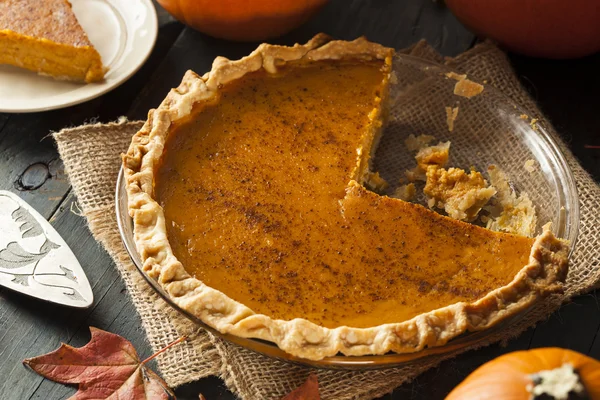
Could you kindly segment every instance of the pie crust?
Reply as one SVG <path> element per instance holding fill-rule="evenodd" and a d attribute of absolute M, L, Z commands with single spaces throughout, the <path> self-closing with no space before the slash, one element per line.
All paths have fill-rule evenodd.
<path fill-rule="evenodd" d="M 529 263 L 520 270 L 509 284 L 491 291 L 474 302 L 459 302 L 421 314 L 407 321 L 363 328 L 343 326 L 331 328 L 321 326 L 302 318 L 276 319 L 260 314 L 191 276 L 174 255 L 167 234 L 164 211 L 154 198 L 155 167 L 160 161 L 172 124 L 191 114 L 194 104 L 214 101 L 222 86 L 239 78 L 247 73 L 261 69 L 271 74 L 288 62 L 302 59 L 315 60 L 337 60 L 344 57 L 390 59 L 390 50 L 361 38 L 351 42 L 331 41 L 326 35 L 317 35 L 306 44 L 287 47 L 262 44 L 252 54 L 236 62 L 220 57 L 216 59 L 210 72 L 201 77 L 190 71 L 186 73 L 180 86 L 172 90 L 158 108 L 150 111 L 145 125 L 133 138 L 127 154 L 123 155 L 123 165 L 127 188 L 129 212 L 134 222 L 135 241 L 143 262 L 143 269 L 161 285 L 175 303 L 220 332 L 274 342 L 287 353 L 303 358 L 316 360 L 338 354 L 355 355 L 416 352 L 427 347 L 442 345 L 465 332 L 485 329 L 510 316 L 525 310 L 542 297 L 562 290 L 567 271 L 568 248 L 565 242 L 554 237 L 547 226 L 534 241 L 529 258 Z M 358 163 L 347 190 L 350 195 L 368 197 L 381 204 L 400 201 L 366 191 L 358 182 L 363 182 L 368 175 L 368 157 L 363 157 Z"/>

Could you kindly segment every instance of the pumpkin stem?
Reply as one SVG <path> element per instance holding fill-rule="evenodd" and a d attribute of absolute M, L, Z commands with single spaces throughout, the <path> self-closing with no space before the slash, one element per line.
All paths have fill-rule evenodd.
<path fill-rule="evenodd" d="M 572 365 L 568 364 L 563 364 L 562 366 L 551 370 L 546 370 L 530 375 L 532 383 L 528 385 L 527 389 L 531 395 L 531 400 L 591 400 L 583 384 L 579 375 Z"/>

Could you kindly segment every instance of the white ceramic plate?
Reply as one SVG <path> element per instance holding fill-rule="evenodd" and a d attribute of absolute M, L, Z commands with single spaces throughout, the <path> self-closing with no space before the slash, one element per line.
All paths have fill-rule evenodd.
<path fill-rule="evenodd" d="M 74 105 L 97 97 L 115 88 L 132 76 L 143 64 L 149 56 L 157 37 L 158 27 L 156 12 L 151 0 L 71 0 L 75 15 L 91 41 L 101 55 L 104 65 L 109 68 L 103 81 L 89 84 L 83 84 L 64 81 L 58 81 L 48 77 L 40 76 L 33 72 L 7 65 L 0 65 L 0 111 L 16 113 L 50 110 Z"/>

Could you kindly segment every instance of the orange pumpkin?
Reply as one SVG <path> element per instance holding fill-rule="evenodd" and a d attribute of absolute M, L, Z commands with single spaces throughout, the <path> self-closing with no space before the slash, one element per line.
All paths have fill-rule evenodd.
<path fill-rule="evenodd" d="M 545 398 L 560 398 L 557 394 L 557 388 L 549 384 L 555 378 L 562 388 L 568 390 L 582 388 L 587 392 L 588 399 L 595 400 L 600 399 L 600 362 L 576 352 L 558 348 L 541 348 L 532 350 L 514 352 L 499 357 L 481 366 L 471 374 L 447 396 L 445 400 L 529 400 L 534 398 L 533 393 L 539 395 L 545 393 L 554 396 Z"/>
<path fill-rule="evenodd" d="M 240 41 L 260 41 L 281 35 L 288 32 L 304 23 L 325 4 L 328 0 L 158 0 L 162 7 L 180 21 L 202 32 L 218 38 Z"/>
<path fill-rule="evenodd" d="M 583 56 L 600 51 L 600 2 L 596 0 L 446 0 L 447 5 L 462 23 L 480 35 L 494 39 L 509 49 L 527 55 L 552 58 L 570 58 Z"/>

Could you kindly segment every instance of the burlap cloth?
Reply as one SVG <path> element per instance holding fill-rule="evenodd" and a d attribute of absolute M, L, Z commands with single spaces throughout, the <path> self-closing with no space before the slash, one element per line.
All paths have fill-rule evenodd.
<path fill-rule="evenodd" d="M 271 359 L 224 341 L 202 330 L 170 308 L 147 284 L 130 260 L 122 244 L 117 227 L 114 209 L 115 184 L 120 165 L 120 154 L 127 149 L 131 137 L 141 126 L 142 122 L 128 122 L 124 120 L 117 123 L 88 125 L 66 130 L 53 134 L 74 190 L 93 236 L 104 246 L 113 259 L 126 284 L 133 302 L 139 313 L 152 348 L 158 350 L 182 335 L 187 335 L 192 339 L 159 356 L 159 368 L 166 382 L 173 387 L 211 375 L 220 376 L 231 391 L 243 399 L 272 399 L 279 398 L 299 385 L 309 373 L 310 369 Z M 558 136 L 549 128 L 565 155 L 577 181 L 581 212 L 581 222 L 577 246 L 572 258 L 566 293 L 546 300 L 513 326 L 491 336 L 479 346 L 508 339 L 517 335 L 549 315 L 568 297 L 590 290 L 600 279 L 600 238 L 598 234 L 600 223 L 600 188 L 580 165 Z M 486 80 L 530 111 L 530 115 L 540 117 L 535 104 L 522 87 L 513 72 L 505 54 L 489 43 L 483 43 L 453 59 L 444 59 L 425 43 L 421 42 L 403 52 L 446 64 L 480 81 Z M 405 367 L 368 371 L 345 371 L 317 370 L 323 399 L 371 399 L 385 394 L 442 361 L 458 354 L 453 353 L 420 361 Z"/>

